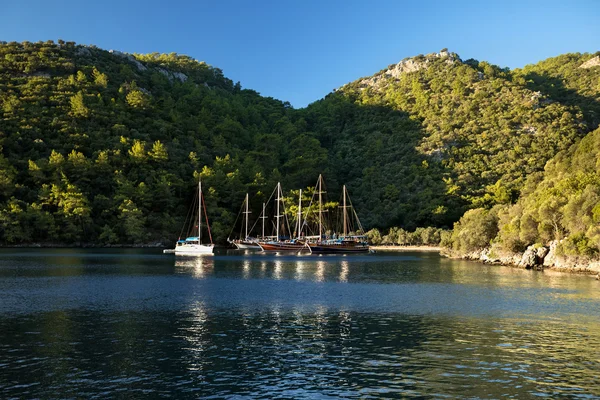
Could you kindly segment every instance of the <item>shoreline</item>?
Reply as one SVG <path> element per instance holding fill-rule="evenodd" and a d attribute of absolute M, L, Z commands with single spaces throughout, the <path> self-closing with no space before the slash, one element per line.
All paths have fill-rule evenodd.
<path fill-rule="evenodd" d="M 579 256 L 566 256 L 557 254 L 557 247 L 558 241 L 552 241 L 546 246 L 529 246 L 523 253 L 503 252 L 496 252 L 490 247 L 466 253 L 459 252 L 448 249 L 443 249 L 440 253 L 441 256 L 451 259 L 473 261 L 482 264 L 504 266 L 519 269 L 533 270 L 542 272 L 549 271 L 561 273 L 594 276 L 600 281 L 600 260 Z"/>
<path fill-rule="evenodd" d="M 0 249 L 11 249 L 9 248 L 18 249 L 40 248 L 51 249 L 66 249 L 64 248 L 73 249 L 124 249 L 129 248 L 133 249 L 156 248 L 156 249 L 174 247 L 172 246 L 168 246 L 163 243 L 130 244 L 125 244 L 105 245 L 88 243 L 84 244 L 75 244 L 53 243 L 32 243 L 28 244 L 8 245 L 0 245 Z"/>
<path fill-rule="evenodd" d="M 430 246 L 370 246 L 370 249 L 377 251 L 412 251 L 433 252 L 440 252 L 442 247 Z"/>

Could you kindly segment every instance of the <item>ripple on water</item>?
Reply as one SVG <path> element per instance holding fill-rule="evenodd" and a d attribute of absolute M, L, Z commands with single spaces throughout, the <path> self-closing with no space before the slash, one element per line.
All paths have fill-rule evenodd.
<path fill-rule="evenodd" d="M 600 297 L 596 288 L 581 276 L 559 280 L 554 276 L 491 267 L 415 255 L 368 258 L 249 257 L 231 256 L 178 265 L 173 258 L 152 255 L 76 253 L 26 256 L 22 265 L 14 252 L 0 261 L 0 398 L 139 397 L 215 398 L 256 397 L 313 398 L 446 397 L 450 398 L 551 397 L 587 398 L 600 397 L 600 323 Z"/>

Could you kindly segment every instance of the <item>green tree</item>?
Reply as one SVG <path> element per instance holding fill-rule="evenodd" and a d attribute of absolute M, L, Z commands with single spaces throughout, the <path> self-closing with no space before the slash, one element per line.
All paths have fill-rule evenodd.
<path fill-rule="evenodd" d="M 452 247 L 456 250 L 463 252 L 469 252 L 482 249 L 489 246 L 498 233 L 498 222 L 497 211 L 478 208 L 467 211 L 454 226 L 453 233 L 451 239 L 452 243 Z"/>
<path fill-rule="evenodd" d="M 126 96 L 126 100 L 129 105 L 134 108 L 139 109 L 147 109 L 150 105 L 150 96 L 138 89 L 134 89 L 129 92 Z"/>
<path fill-rule="evenodd" d="M 153 143 L 152 151 L 151 149 L 148 154 L 154 161 L 163 162 L 168 160 L 168 153 L 166 148 L 163 143 L 162 143 L 158 140 Z"/>
<path fill-rule="evenodd" d="M 95 84 L 105 89 L 108 85 L 108 79 L 106 74 L 100 72 L 94 67 L 92 74 L 94 81 Z"/>
<path fill-rule="evenodd" d="M 146 144 L 141 141 L 136 139 L 128 152 L 129 155 L 134 162 L 141 162 L 145 160 L 147 156 L 146 153 L 145 149 L 145 145 Z"/>
<path fill-rule="evenodd" d="M 137 244 L 146 241 L 147 235 L 144 227 L 146 219 L 142 212 L 133 201 L 125 198 L 119 207 L 119 218 L 121 221 L 128 242 Z"/>
<path fill-rule="evenodd" d="M 90 112 L 88 108 L 85 104 L 83 92 L 79 91 L 78 93 L 72 96 L 70 100 L 71 110 L 71 115 L 78 117 L 85 118 L 89 116 Z"/>

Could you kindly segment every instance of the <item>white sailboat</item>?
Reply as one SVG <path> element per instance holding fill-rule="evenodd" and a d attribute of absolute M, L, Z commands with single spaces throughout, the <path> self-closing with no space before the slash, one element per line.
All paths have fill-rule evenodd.
<path fill-rule="evenodd" d="M 199 181 L 198 190 L 198 227 L 197 236 L 192 236 L 177 241 L 174 251 L 175 255 L 192 256 L 213 255 L 214 247 L 206 213 L 206 209 L 202 193 L 202 188 L 201 181 Z M 202 211 L 204 211 L 204 215 L 206 219 L 206 225 L 207 225 L 210 243 L 206 244 L 202 244 Z"/>

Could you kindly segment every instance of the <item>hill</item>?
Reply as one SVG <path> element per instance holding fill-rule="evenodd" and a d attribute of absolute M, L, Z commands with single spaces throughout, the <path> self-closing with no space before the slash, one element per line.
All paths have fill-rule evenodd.
<path fill-rule="evenodd" d="M 353 182 L 365 196 L 361 201 L 369 210 L 385 210 L 380 216 L 384 220 L 372 220 L 370 226 L 396 225 L 412 228 L 429 224 L 450 225 L 467 209 L 515 202 L 528 176 L 542 171 L 546 162 L 584 136 L 597 124 L 592 113 L 584 112 L 597 105 L 597 100 L 589 101 L 586 82 L 598 80 L 598 68 L 577 70 L 585 78 L 571 79 L 569 96 L 553 98 L 545 87 L 558 80 L 542 71 L 535 73 L 536 81 L 531 80 L 535 67 L 513 72 L 476 60 L 462 61 L 459 56 L 444 49 L 438 53 L 406 59 L 383 70 L 371 77 L 360 79 L 344 86 L 306 110 L 322 144 L 329 152 L 331 163 L 350 171 L 343 180 Z M 578 62 L 572 62 L 569 72 L 590 59 L 592 55 L 579 55 Z"/>
<path fill-rule="evenodd" d="M 208 188 L 209 214 L 217 239 L 224 240 L 230 231 L 245 193 L 250 191 L 254 209 L 259 210 L 278 180 L 289 190 L 313 185 L 319 173 L 324 175 L 331 195 L 346 183 L 364 226 L 385 229 L 392 226 L 451 226 L 467 209 L 516 203 L 528 177 L 541 174 L 547 161 L 568 149 L 597 125 L 599 87 L 589 89 L 590 82 L 598 82 L 598 67 L 578 68 L 595 57 L 589 54 L 567 56 L 571 64 L 550 60 L 514 72 L 474 60 L 464 61 L 449 51 L 404 60 L 372 76 L 352 82 L 304 109 L 294 110 L 288 103 L 264 97 L 224 77 L 222 70 L 178 54 L 127 54 L 69 42 L 0 43 L 0 147 L 0 241 L 6 244 L 41 242 L 127 244 L 176 238 L 190 202 L 199 172 Z"/>
<path fill-rule="evenodd" d="M 255 202 L 264 201 L 263 190 L 269 191 L 281 177 L 304 170 L 307 182 L 315 180 L 325 153 L 308 133 L 297 131 L 289 104 L 259 95 L 225 78 L 220 70 L 182 55 L 172 54 L 131 55 L 60 41 L 39 43 L 7 43 L 0 46 L 0 102 L 2 113 L 0 135 L 2 175 L 0 180 L 1 236 L 3 243 L 39 242 L 87 243 L 142 243 L 154 240 L 175 239 L 180 230 L 197 181 L 194 172 L 202 172 L 207 186 L 211 188 L 209 198 L 216 236 L 221 239 L 227 236 L 246 191 L 253 191 Z M 301 162 L 291 165 L 299 156 Z"/>

